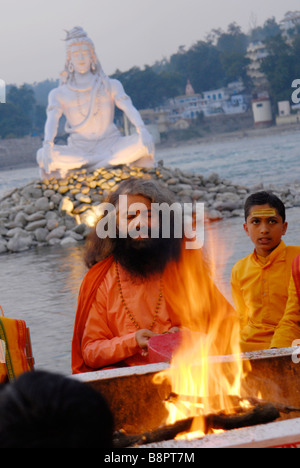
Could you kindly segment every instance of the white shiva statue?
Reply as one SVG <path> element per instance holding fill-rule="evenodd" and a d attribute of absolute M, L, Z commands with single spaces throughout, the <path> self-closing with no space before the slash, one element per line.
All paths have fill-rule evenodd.
<path fill-rule="evenodd" d="M 93 43 L 81 27 L 76 27 L 67 33 L 66 41 L 67 53 L 65 69 L 61 76 L 60 85 L 49 93 L 43 147 L 37 151 L 37 160 L 42 178 L 54 176 L 58 178 L 63 178 L 72 170 L 82 168 L 96 168 L 111 165 L 120 165 L 125 164 L 146 167 L 154 166 L 154 145 L 152 137 L 146 128 L 142 119 L 120 82 L 105 75 L 96 55 Z M 124 137 L 114 123 L 115 105 L 122 110 L 131 123 L 136 129 L 136 133 Z M 69 134 L 66 146 L 54 144 L 60 118 L 64 114 L 66 118 L 65 130 Z"/>

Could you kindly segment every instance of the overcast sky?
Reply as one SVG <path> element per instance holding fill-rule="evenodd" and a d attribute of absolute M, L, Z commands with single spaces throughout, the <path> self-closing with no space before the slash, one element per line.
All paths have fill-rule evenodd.
<path fill-rule="evenodd" d="M 227 31 L 227 26 L 234 21 L 241 26 L 244 32 L 248 32 L 255 21 L 257 26 L 263 25 L 264 21 L 274 16 L 279 23 L 287 11 L 300 10 L 299 0 L 116 0 L 9 0 L 0 0 L 0 16 L 1 20 L 0 37 L 0 77 L 8 84 L 18 84 L 38 82 L 47 79 L 57 79 L 64 66 L 65 54 L 65 31 L 77 26 L 82 26 L 94 42 L 98 57 L 106 74 L 110 75 L 117 70 L 126 71 L 135 65 L 142 68 L 146 65 L 153 65 L 155 61 L 170 57 L 182 44 L 188 48 L 199 40 L 203 40 L 212 29 L 221 28 Z"/>

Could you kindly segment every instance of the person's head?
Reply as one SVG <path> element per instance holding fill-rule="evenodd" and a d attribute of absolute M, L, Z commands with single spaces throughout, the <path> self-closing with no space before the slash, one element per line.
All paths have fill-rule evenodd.
<path fill-rule="evenodd" d="M 157 182 L 151 179 L 131 178 L 121 182 L 116 190 L 110 194 L 106 204 L 114 209 L 111 215 L 115 221 L 115 232 L 100 234 L 99 226 L 104 222 L 105 218 L 100 219 L 88 238 L 85 259 L 88 267 L 111 255 L 130 273 L 134 276 L 146 277 L 162 272 L 169 261 L 178 259 L 181 251 L 182 235 L 175 233 L 175 213 L 172 208 L 177 206 L 172 192 L 164 188 Z"/>
<path fill-rule="evenodd" d="M 267 256 L 280 244 L 282 236 L 284 236 L 287 230 L 288 224 L 286 221 L 286 215 L 284 203 L 272 192 L 262 191 L 253 194 L 248 197 L 244 205 L 245 219 L 244 229 L 247 234 L 255 245 L 256 251 L 260 256 Z"/>
<path fill-rule="evenodd" d="M 113 417 L 108 405 L 100 393 L 95 390 L 88 384 L 69 377 L 44 371 L 31 371 L 23 374 L 10 383 L 4 384 L 0 387 L 0 448 L 112 448 L 113 442 Z"/>

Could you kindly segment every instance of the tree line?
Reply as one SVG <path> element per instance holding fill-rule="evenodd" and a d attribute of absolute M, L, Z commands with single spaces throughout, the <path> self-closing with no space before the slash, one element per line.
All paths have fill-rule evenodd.
<path fill-rule="evenodd" d="M 197 42 L 188 49 L 184 46 L 180 46 L 177 52 L 170 57 L 156 62 L 151 66 L 145 64 L 144 68 L 134 67 L 124 72 L 118 70 L 111 76 L 120 80 L 137 109 L 154 108 L 161 105 L 168 99 L 185 93 L 185 87 L 189 79 L 196 93 L 219 88 L 237 80 L 242 80 L 248 93 L 254 93 L 253 84 L 247 73 L 247 68 L 250 62 L 247 56 L 247 48 L 250 43 L 256 41 L 261 41 L 265 43 L 269 55 L 263 61 L 261 69 L 266 76 L 268 83 L 270 96 L 274 103 L 280 100 L 290 100 L 291 94 L 291 85 L 294 79 L 300 78 L 300 28 L 296 26 L 293 32 L 293 40 L 288 42 L 284 38 L 278 24 L 274 18 L 270 18 L 261 26 L 252 28 L 249 34 L 245 34 L 237 23 L 231 23 L 225 31 L 216 28 L 210 32 L 205 39 Z M 43 135 L 44 126 L 46 118 L 47 97 L 50 90 L 58 85 L 58 81 L 48 80 L 43 82 L 17 87 L 13 85 L 7 86 L 6 104 L 0 104 L 0 138 L 19 137 L 26 135 Z"/>

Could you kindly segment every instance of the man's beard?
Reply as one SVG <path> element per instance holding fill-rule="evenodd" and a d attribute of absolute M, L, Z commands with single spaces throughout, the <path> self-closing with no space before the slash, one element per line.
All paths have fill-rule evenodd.
<path fill-rule="evenodd" d="M 129 236 L 126 238 L 122 238 L 118 237 L 115 241 L 114 258 L 131 276 L 145 279 L 158 274 L 162 273 L 169 262 L 174 260 L 177 261 L 180 256 L 182 239 L 178 238 L 159 238 L 133 239 Z"/>

